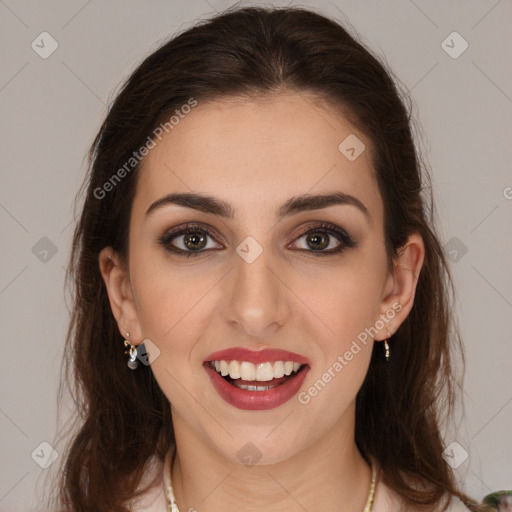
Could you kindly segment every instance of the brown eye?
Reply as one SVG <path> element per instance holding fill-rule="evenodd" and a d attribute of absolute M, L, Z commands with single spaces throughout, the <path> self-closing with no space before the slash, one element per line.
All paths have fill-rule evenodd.
<path fill-rule="evenodd" d="M 329 246 L 330 240 L 330 235 L 325 233 L 317 232 L 315 233 L 310 233 L 306 235 L 306 244 L 312 249 L 317 250 L 321 250 L 325 249 Z"/>
<path fill-rule="evenodd" d="M 298 241 L 303 240 L 298 248 L 300 250 L 308 252 L 316 256 L 328 255 L 342 252 L 344 249 L 356 246 L 356 241 L 351 238 L 346 231 L 331 224 L 323 224 L 311 227 L 295 239 Z"/>
<path fill-rule="evenodd" d="M 184 235 L 183 236 L 183 244 L 190 250 L 194 251 L 203 249 L 206 245 L 206 236 L 201 233 L 189 233 Z"/>
<path fill-rule="evenodd" d="M 159 238 L 159 243 L 167 250 L 175 253 L 179 255 L 196 256 L 206 252 L 211 249 L 223 248 L 215 243 L 209 242 L 209 238 L 214 242 L 214 237 L 207 229 L 193 225 L 180 227 L 165 234 Z"/>

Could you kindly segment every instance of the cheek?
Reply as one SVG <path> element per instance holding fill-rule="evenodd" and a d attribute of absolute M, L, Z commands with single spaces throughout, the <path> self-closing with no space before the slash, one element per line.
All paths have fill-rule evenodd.
<path fill-rule="evenodd" d="M 316 280 L 308 280 L 302 282 L 303 288 L 297 293 L 307 297 L 307 305 L 319 316 L 313 315 L 304 308 L 300 315 L 307 325 L 302 324 L 303 331 L 307 333 L 310 343 L 315 346 L 315 363 L 306 381 L 304 390 L 298 397 L 299 402 L 312 417 L 322 417 L 322 428 L 326 429 L 334 424 L 353 401 L 363 382 L 369 366 L 374 342 L 365 329 L 372 327 L 378 318 L 379 294 L 383 274 L 376 270 L 378 264 L 374 262 L 373 268 L 368 268 L 363 259 L 359 258 L 352 264 L 347 264 L 336 271 L 332 270 L 325 274 L 322 279 L 318 274 Z M 310 284 L 316 281 L 317 285 L 306 287 L 306 281 Z"/>
<path fill-rule="evenodd" d="M 168 266 L 163 269 L 149 265 L 142 267 L 133 280 L 139 318 L 144 338 L 150 339 L 158 348 L 160 352 L 158 357 L 151 365 L 151 370 L 160 387 L 170 401 L 181 410 L 194 410 L 190 396 L 200 397 L 207 382 L 207 375 L 202 372 L 191 372 L 191 367 L 196 368 L 197 360 L 193 360 L 198 342 L 208 329 L 209 312 L 212 306 L 209 291 L 219 279 L 214 276 L 203 273 L 199 277 L 197 272 L 187 272 L 172 270 Z"/>
<path fill-rule="evenodd" d="M 369 251 L 365 253 L 361 251 L 351 255 L 336 265 L 325 266 L 308 273 L 303 273 L 294 279 L 293 288 L 299 297 L 305 297 L 304 313 L 311 317 L 311 311 L 316 314 L 316 325 L 326 334 L 322 337 L 326 343 L 337 349 L 341 349 L 362 331 L 373 325 L 378 318 L 382 289 L 385 278 L 385 263 L 372 256 Z M 311 321 L 315 320 L 314 314 Z"/>
<path fill-rule="evenodd" d="M 204 312 L 204 308 L 207 303 L 206 297 L 209 291 L 218 279 L 213 276 L 203 273 L 199 277 L 196 271 L 172 270 L 162 271 L 147 264 L 134 280 L 134 284 L 138 313 L 144 336 L 166 347 L 170 345 L 172 340 L 181 340 L 177 347 L 185 345 L 188 339 L 194 338 L 201 328 L 200 318 Z"/>

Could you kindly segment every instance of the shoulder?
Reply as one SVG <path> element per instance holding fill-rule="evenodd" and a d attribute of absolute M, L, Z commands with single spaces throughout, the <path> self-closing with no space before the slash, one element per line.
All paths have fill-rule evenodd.
<path fill-rule="evenodd" d="M 392 489 L 386 485 L 383 481 L 379 480 L 377 487 L 376 485 L 375 495 L 372 512 L 389 512 L 394 511 L 421 512 L 425 512 L 425 508 L 418 506 L 414 506 L 406 505 L 402 497 Z M 471 512 L 456 496 L 452 496 L 450 504 L 445 512 Z M 430 512 L 441 512 L 442 506 L 437 509 Z"/>
<path fill-rule="evenodd" d="M 471 512 L 463 503 L 461 500 L 456 497 L 454 496 L 453 495 L 451 505 L 447 508 L 446 512 Z"/>
<path fill-rule="evenodd" d="M 130 512 L 160 512 L 167 509 L 167 502 L 164 485 L 163 474 L 164 463 L 159 458 L 152 456 L 148 462 L 147 469 L 136 490 L 142 490 L 149 485 L 151 485 L 144 494 L 132 500 L 129 506 Z"/>

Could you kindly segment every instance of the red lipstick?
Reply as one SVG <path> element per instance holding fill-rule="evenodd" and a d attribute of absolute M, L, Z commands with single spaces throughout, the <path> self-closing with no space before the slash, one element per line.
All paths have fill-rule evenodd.
<path fill-rule="evenodd" d="M 246 410 L 267 410 L 276 408 L 284 404 L 297 394 L 310 368 L 309 361 L 306 357 L 287 351 L 276 349 L 251 350 L 240 347 L 236 347 L 215 352 L 211 354 L 204 360 L 203 367 L 207 373 L 214 388 L 223 400 L 236 408 Z M 296 373 L 269 381 L 244 381 L 235 379 L 239 382 L 247 385 L 262 386 L 271 385 L 276 386 L 266 390 L 254 391 L 240 388 L 234 385 L 233 380 L 229 376 L 223 377 L 212 367 L 211 361 L 221 361 L 219 360 L 231 361 L 235 360 L 251 362 L 256 365 L 262 363 L 280 361 L 290 361 L 304 365 Z"/>
<path fill-rule="evenodd" d="M 291 361 L 303 364 L 310 364 L 308 359 L 305 357 L 295 353 L 278 349 L 271 349 L 251 350 L 241 347 L 234 347 L 212 353 L 205 358 L 204 362 L 219 360 L 224 360 L 229 361 L 234 360 L 252 362 L 250 363 L 257 364 L 266 362 L 285 361 Z"/>

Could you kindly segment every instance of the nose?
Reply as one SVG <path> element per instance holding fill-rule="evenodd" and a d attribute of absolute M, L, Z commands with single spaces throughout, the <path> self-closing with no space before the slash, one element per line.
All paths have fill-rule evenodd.
<path fill-rule="evenodd" d="M 230 285 L 225 304 L 226 309 L 225 313 L 229 323 L 240 331 L 239 334 L 247 334 L 258 339 L 267 339 L 284 325 L 289 315 L 288 295 L 289 293 L 283 283 L 276 265 L 272 265 L 271 259 L 265 251 L 254 261 L 249 264 L 240 257 L 235 258 L 234 268 L 230 273 Z"/>

